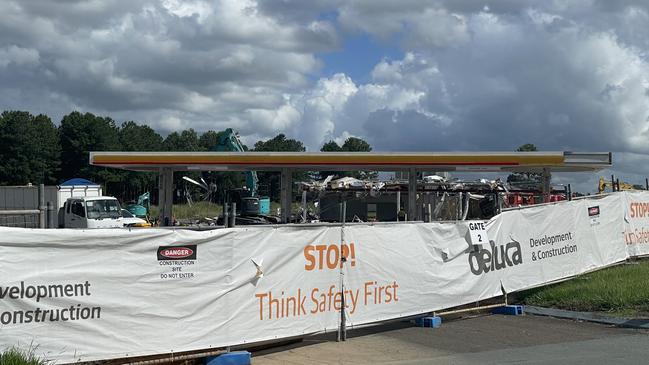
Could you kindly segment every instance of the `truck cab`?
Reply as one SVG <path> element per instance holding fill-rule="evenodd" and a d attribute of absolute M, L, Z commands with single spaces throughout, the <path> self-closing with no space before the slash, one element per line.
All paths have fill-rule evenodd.
<path fill-rule="evenodd" d="M 123 227 L 121 208 L 117 199 L 113 197 L 103 196 L 95 197 L 78 197 L 68 198 L 63 206 L 59 215 L 59 224 L 66 228 L 114 228 Z"/>

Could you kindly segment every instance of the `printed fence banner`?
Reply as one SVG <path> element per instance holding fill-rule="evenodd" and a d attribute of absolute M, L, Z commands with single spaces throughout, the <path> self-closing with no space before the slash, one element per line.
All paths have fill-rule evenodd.
<path fill-rule="evenodd" d="M 630 206 L 623 194 L 615 194 L 598 199 L 587 199 L 504 212 L 488 222 L 350 224 L 343 227 L 332 225 L 254 226 L 206 231 L 151 229 L 44 230 L 38 229 L 0 228 L 0 350 L 15 345 L 22 347 L 37 346 L 37 353 L 60 363 L 101 360 L 223 347 L 336 330 L 340 322 L 340 311 L 343 306 L 349 327 L 440 310 L 559 280 L 624 260 L 628 255 L 622 232 L 629 229 L 624 207 Z M 637 202 L 647 194 L 632 199 Z M 630 210 L 627 215 L 641 214 Z M 632 228 L 649 230 L 640 225 Z"/>
<path fill-rule="evenodd" d="M 479 260 L 484 265 L 473 273 L 496 272 L 500 279 L 505 290 L 511 292 L 529 288 L 573 276 L 625 260 L 628 256 L 619 233 L 623 230 L 622 195 L 616 194 L 594 199 L 585 199 L 503 212 L 491 220 L 488 229 L 491 246 L 483 248 Z"/>
<path fill-rule="evenodd" d="M 335 312 L 330 285 L 338 283 L 339 273 L 327 270 L 305 271 L 304 247 L 339 241 L 341 230 L 327 227 L 258 227 L 202 231 L 150 229 L 132 230 L 72 230 L 0 229 L 0 349 L 12 346 L 38 346 L 36 352 L 58 362 L 86 361 L 221 347 L 299 335 L 337 328 L 339 315 Z"/>
<path fill-rule="evenodd" d="M 347 310 L 348 325 L 354 326 L 378 321 L 430 312 L 497 296 L 502 294 L 498 278 L 471 275 L 470 248 L 468 237 L 468 221 L 457 223 L 429 223 L 362 225 L 351 225 L 345 228 L 345 238 L 355 246 L 355 263 L 346 266 L 344 280 L 350 292 L 350 298 L 354 304 Z M 354 300 L 353 295 L 359 298 Z"/>
<path fill-rule="evenodd" d="M 623 193 L 625 198 L 624 203 L 624 229 L 623 236 L 629 256 L 638 256 L 649 255 L 649 193 L 645 192 L 632 192 L 628 191 Z"/>

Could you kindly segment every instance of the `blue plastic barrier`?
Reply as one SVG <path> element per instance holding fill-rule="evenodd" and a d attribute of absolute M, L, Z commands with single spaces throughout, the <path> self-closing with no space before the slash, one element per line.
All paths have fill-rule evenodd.
<path fill-rule="evenodd" d="M 204 363 L 206 365 L 251 365 L 251 356 L 250 352 L 246 351 L 234 351 L 215 356 L 205 358 Z"/>
<path fill-rule="evenodd" d="M 520 315 L 524 314 L 524 307 L 521 305 L 506 305 L 508 306 L 504 306 L 493 309 L 492 312 L 493 314 L 514 315 Z"/>
<path fill-rule="evenodd" d="M 442 320 L 441 317 L 436 316 L 433 316 L 429 317 L 422 317 L 415 319 L 415 322 L 416 326 L 421 327 L 433 328 L 437 328 L 441 327 Z"/>

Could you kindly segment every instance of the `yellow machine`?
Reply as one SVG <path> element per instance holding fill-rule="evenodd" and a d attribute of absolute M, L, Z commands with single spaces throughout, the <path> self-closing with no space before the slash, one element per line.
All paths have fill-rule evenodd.
<path fill-rule="evenodd" d="M 598 185 L 598 194 L 600 194 L 604 192 L 607 187 L 611 188 L 611 190 L 615 190 L 613 188 L 615 184 L 619 184 L 618 189 L 621 190 L 639 190 L 639 186 L 636 186 L 632 184 L 626 183 L 621 181 L 617 182 L 613 182 L 600 177 Z"/>

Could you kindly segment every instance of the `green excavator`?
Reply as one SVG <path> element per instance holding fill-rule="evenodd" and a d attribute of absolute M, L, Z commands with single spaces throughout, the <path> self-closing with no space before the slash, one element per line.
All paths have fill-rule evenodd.
<path fill-rule="evenodd" d="M 279 223 L 279 218 L 270 215 L 270 198 L 266 197 L 259 197 L 258 191 L 259 180 L 255 171 L 245 171 L 246 183 L 246 188 L 233 189 L 226 192 L 223 204 L 232 207 L 232 203 L 236 204 L 236 224 L 260 224 Z M 219 134 L 219 138 L 212 150 L 219 152 L 246 152 L 240 140 L 237 133 L 229 128 Z"/>

